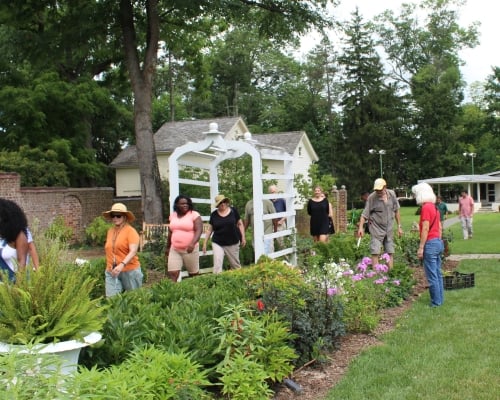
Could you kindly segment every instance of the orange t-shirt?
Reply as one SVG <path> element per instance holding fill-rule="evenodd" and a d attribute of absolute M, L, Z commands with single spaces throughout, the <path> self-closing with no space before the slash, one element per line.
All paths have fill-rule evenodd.
<path fill-rule="evenodd" d="M 106 270 L 111 271 L 114 259 L 117 265 L 124 260 L 130 250 L 128 245 L 133 244 L 139 245 L 139 235 L 135 229 L 131 225 L 126 224 L 119 230 L 113 227 L 108 230 L 105 246 L 106 260 Z M 128 264 L 123 269 L 124 272 L 136 269 L 140 266 L 139 260 L 137 254 L 136 254 Z"/>

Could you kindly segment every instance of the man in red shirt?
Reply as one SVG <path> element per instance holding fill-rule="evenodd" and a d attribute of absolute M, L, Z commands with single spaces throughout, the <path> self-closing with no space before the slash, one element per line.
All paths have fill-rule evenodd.
<path fill-rule="evenodd" d="M 459 205 L 459 214 L 462 226 L 463 236 L 464 240 L 470 239 L 472 238 L 473 230 L 472 224 L 473 220 L 474 206 L 474 201 L 472 197 L 468 193 L 465 189 L 462 191 L 458 201 Z"/>

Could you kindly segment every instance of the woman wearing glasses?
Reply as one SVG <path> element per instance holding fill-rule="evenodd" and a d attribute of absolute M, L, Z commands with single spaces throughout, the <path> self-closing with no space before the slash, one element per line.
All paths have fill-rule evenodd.
<path fill-rule="evenodd" d="M 178 281 L 182 267 L 185 267 L 190 277 L 199 275 L 199 241 L 202 233 L 203 225 L 201 216 L 198 212 L 194 210 L 192 199 L 183 195 L 178 195 L 174 201 L 173 211 L 169 217 L 169 224 L 167 241 L 165 253 L 167 264 L 167 273 L 170 279 L 174 282 Z"/>
<path fill-rule="evenodd" d="M 108 231 L 105 246 L 106 261 L 105 284 L 106 298 L 126 291 L 136 289 L 142 286 L 143 275 L 141 269 L 137 253 L 139 246 L 139 235 L 133 226 L 129 224 L 135 220 L 134 214 L 122 203 L 115 203 L 110 210 L 102 214 L 104 218 L 111 221 L 113 225 Z"/>

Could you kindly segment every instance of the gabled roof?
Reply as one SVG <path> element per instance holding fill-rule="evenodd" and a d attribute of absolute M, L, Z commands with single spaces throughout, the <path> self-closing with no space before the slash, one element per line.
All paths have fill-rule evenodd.
<path fill-rule="evenodd" d="M 304 144 L 307 148 L 311 155 L 312 161 L 318 161 L 319 159 L 313 147 L 304 131 L 295 131 L 291 132 L 280 132 L 269 134 L 254 134 L 253 139 L 265 145 L 279 147 L 281 147 L 289 154 L 293 155 L 301 140 L 304 140 Z"/>
<path fill-rule="evenodd" d="M 247 129 L 241 118 L 237 117 L 231 117 L 229 118 L 221 118 L 168 122 L 162 125 L 158 131 L 154 135 L 155 148 L 157 153 L 171 153 L 178 147 L 190 142 L 197 142 L 203 139 L 203 132 L 209 131 L 209 123 L 214 122 L 218 124 L 219 131 L 229 134 L 239 123 L 243 129 Z M 136 145 L 131 145 L 122 150 L 109 165 L 112 167 L 137 167 L 138 163 Z"/>
<path fill-rule="evenodd" d="M 162 125 L 158 131 L 154 134 L 155 147 L 158 154 L 170 154 L 178 147 L 190 142 L 196 142 L 201 141 L 204 137 L 203 132 L 209 131 L 209 123 L 214 122 L 218 124 L 219 131 L 225 133 L 224 139 L 235 139 L 236 136 L 245 134 L 248 130 L 243 120 L 239 117 L 227 117 L 210 119 L 169 122 Z M 311 155 L 313 161 L 317 161 L 318 157 L 307 136 L 304 131 L 297 131 L 268 134 L 255 134 L 254 139 L 265 145 L 280 147 L 292 155 L 302 139 Z M 124 149 L 117 156 L 110 164 L 110 166 L 116 168 L 137 167 L 138 163 L 136 145 L 131 145 Z"/>

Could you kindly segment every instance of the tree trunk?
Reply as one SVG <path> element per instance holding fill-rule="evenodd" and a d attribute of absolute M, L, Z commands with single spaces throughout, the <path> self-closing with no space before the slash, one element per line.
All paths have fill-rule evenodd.
<path fill-rule="evenodd" d="M 156 66 L 159 36 L 159 25 L 158 0 L 146 0 L 147 26 L 147 41 L 141 68 L 138 51 L 137 39 L 134 22 L 134 10 L 131 0 L 120 0 L 120 19 L 123 36 L 123 42 L 126 62 L 134 95 L 134 120 L 137 154 L 140 174 L 142 206 L 145 223 L 163 224 L 163 218 L 161 192 L 161 182 L 153 136 L 151 115 L 152 111 L 152 84 Z"/>
<path fill-rule="evenodd" d="M 141 194 L 144 219 L 145 223 L 150 223 L 159 224 L 163 223 L 163 219 L 161 193 L 161 181 L 154 142 L 153 135 L 151 117 L 151 110 L 152 106 L 151 97 L 151 88 L 146 87 L 139 91 L 134 90 L 135 99 L 134 106 L 134 118 L 136 141 L 137 154 L 141 181 Z"/>

